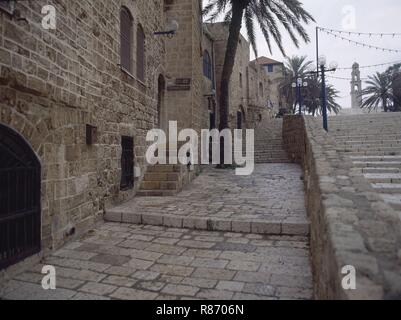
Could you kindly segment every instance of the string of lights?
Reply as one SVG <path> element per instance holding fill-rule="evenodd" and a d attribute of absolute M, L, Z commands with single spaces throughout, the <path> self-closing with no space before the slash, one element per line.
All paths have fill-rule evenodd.
<path fill-rule="evenodd" d="M 385 63 L 371 65 L 359 66 L 359 69 L 364 69 L 368 68 L 379 67 L 383 66 L 392 65 L 396 64 L 401 63 L 401 60 L 398 60 L 396 61 Z M 339 70 L 351 70 L 354 68 L 350 67 L 340 67 L 336 69 Z"/>
<path fill-rule="evenodd" d="M 363 32 L 354 32 L 342 30 L 329 29 L 329 28 L 318 27 L 319 30 L 324 31 L 328 31 L 333 33 L 342 34 L 348 34 L 349 36 L 353 35 L 362 36 L 376 37 L 377 36 L 379 37 L 390 36 L 392 37 L 401 36 L 401 33 L 383 33 Z"/>
<path fill-rule="evenodd" d="M 335 79 L 342 80 L 352 81 L 352 78 L 342 77 L 327 75 L 325 76 L 331 78 Z M 368 80 L 368 78 L 361 78 L 362 81 Z"/>
<path fill-rule="evenodd" d="M 348 42 L 353 44 L 357 46 L 366 47 L 366 48 L 379 50 L 384 52 L 397 53 L 401 53 L 401 50 L 395 49 L 391 49 L 379 47 L 372 45 L 356 41 L 344 37 L 336 34 L 329 31 L 321 31 L 336 38 L 338 38 L 344 41 L 348 41 Z"/>

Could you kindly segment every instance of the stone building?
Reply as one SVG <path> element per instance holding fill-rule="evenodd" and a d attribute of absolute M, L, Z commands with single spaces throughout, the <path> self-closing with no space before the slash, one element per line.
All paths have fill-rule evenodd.
<path fill-rule="evenodd" d="M 270 58 L 264 57 L 259 57 L 252 62 L 263 67 L 267 73 L 270 90 L 270 94 L 268 104 L 270 109 L 273 114 L 277 114 L 283 106 L 283 100 L 284 100 L 281 96 L 279 91 L 280 83 L 283 79 L 284 67 L 283 63 Z"/>
<path fill-rule="evenodd" d="M 178 129 L 191 128 L 197 131 L 218 126 L 218 89 L 228 32 L 224 26 L 201 25 L 201 0 L 156 0 L 144 1 L 122 0 L 73 1 L 63 0 L 16 1 L 14 7 L 2 4 L 0 12 L 0 234 L 4 237 L 0 242 L 0 270 L 39 252 L 45 254 L 86 231 L 102 218 L 106 209 L 133 197 L 175 194 L 194 177 L 197 169 L 190 166 L 149 165 L 144 157 L 150 142 L 145 141 L 148 130 L 155 128 L 168 129 L 168 121 L 177 121 Z M 230 93 L 230 125 L 234 128 L 252 127 L 262 117 L 269 95 L 268 79 L 260 66 L 249 65 L 249 43 L 241 37 Z M 55 29 L 44 28 L 42 10 L 47 4 L 54 7 Z M 167 27 L 175 19 L 179 27 L 175 34 L 166 35 Z M 10 228 L 18 231 L 9 233 Z"/>
<path fill-rule="evenodd" d="M 70 238 L 85 231 L 101 218 L 105 208 L 134 196 L 141 187 L 146 171 L 145 153 L 147 148 L 146 135 L 149 129 L 165 126 L 168 120 L 178 121 L 179 127 L 202 128 L 208 121 L 208 113 L 202 109 L 202 53 L 200 49 L 202 29 L 200 17 L 201 1 L 195 0 L 190 2 L 182 0 L 120 1 L 17 1 L 14 8 L 0 11 L 0 147 L 1 151 L 0 174 L 0 233 L 11 243 L 22 241 L 12 253 L 1 246 L 1 269 L 32 254 L 58 247 Z M 42 7 L 51 4 L 55 9 L 56 29 L 45 29 L 42 24 Z M 172 39 L 153 34 L 165 30 L 165 23 L 174 17 L 182 27 Z M 16 238 L 19 234 L 6 234 L 10 223 L 22 233 L 30 226 L 32 230 L 27 239 Z M 22 210 L 27 214 L 21 218 L 7 219 Z"/>
<path fill-rule="evenodd" d="M 229 95 L 229 124 L 230 128 L 252 128 L 262 118 L 268 115 L 267 108 L 267 104 L 270 94 L 270 89 L 268 77 L 261 66 L 250 63 L 250 44 L 241 34 L 240 36 L 233 71 L 230 82 Z M 229 32 L 228 25 L 224 23 L 208 23 L 204 26 L 212 36 L 214 40 L 214 49 L 216 84 L 217 95 L 219 97 L 221 77 L 224 63 L 226 48 Z"/>

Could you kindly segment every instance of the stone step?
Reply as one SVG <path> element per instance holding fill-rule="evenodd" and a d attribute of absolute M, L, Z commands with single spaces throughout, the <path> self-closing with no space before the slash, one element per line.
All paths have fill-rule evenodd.
<path fill-rule="evenodd" d="M 337 142 L 348 141 L 356 140 L 371 141 L 376 141 L 379 135 L 381 134 L 375 134 L 377 133 L 370 135 L 360 135 L 356 136 L 356 135 L 343 136 L 339 136 L 334 134 L 335 138 L 335 139 Z M 398 140 L 401 139 L 401 135 L 395 135 L 389 134 L 391 135 L 383 135 L 387 138 L 385 139 L 383 137 L 383 140 Z"/>
<path fill-rule="evenodd" d="M 375 190 L 381 193 L 393 194 L 397 194 L 397 193 L 401 194 L 401 184 L 391 183 L 373 183 L 372 186 Z"/>
<path fill-rule="evenodd" d="M 354 147 L 350 146 L 345 148 L 339 147 L 337 147 L 337 150 L 341 152 L 365 152 L 369 151 L 386 152 L 394 152 L 398 153 L 401 152 L 401 147 L 394 147 L 374 146 L 370 146 Z"/>
<path fill-rule="evenodd" d="M 180 179 L 180 174 L 176 172 L 151 172 L 149 173 L 147 172 L 144 177 L 144 181 L 179 181 Z"/>
<path fill-rule="evenodd" d="M 140 190 L 138 191 L 137 191 L 136 195 L 140 197 L 160 197 L 173 196 L 177 194 L 179 192 L 176 190 Z"/>
<path fill-rule="evenodd" d="M 401 151 L 375 151 L 371 150 L 373 151 L 364 151 L 354 152 L 356 151 L 344 152 L 344 153 L 350 156 L 380 156 L 378 157 L 385 156 L 401 156 Z"/>
<path fill-rule="evenodd" d="M 259 164 L 268 163 L 292 163 L 294 162 L 290 159 L 286 158 L 284 159 L 285 158 L 281 159 L 255 159 L 255 163 Z"/>
<path fill-rule="evenodd" d="M 189 216 L 181 217 L 183 216 L 168 214 L 147 214 L 135 213 L 127 211 L 122 211 L 115 208 L 106 211 L 104 219 L 109 222 L 152 225 L 157 226 L 162 226 L 178 228 L 186 228 L 200 230 L 216 231 L 249 233 L 271 235 L 309 236 L 310 232 L 310 226 L 309 222 L 294 222 L 262 220 L 249 221 L 226 219 Z"/>
<path fill-rule="evenodd" d="M 338 142 L 338 144 L 351 145 L 374 145 L 378 144 L 379 145 L 387 144 L 394 145 L 401 145 L 401 140 L 374 140 L 370 141 L 360 140 L 345 140 L 347 141 Z"/>
<path fill-rule="evenodd" d="M 397 210 L 401 210 L 401 194 L 380 194 L 380 195 L 384 200 L 386 203 L 390 204 L 393 208 Z"/>
<path fill-rule="evenodd" d="M 179 182 L 175 181 L 142 181 L 142 183 L 140 187 L 140 190 L 178 190 L 179 188 Z"/>
<path fill-rule="evenodd" d="M 381 174 L 377 173 L 368 173 L 364 174 L 365 178 L 369 180 L 370 182 L 375 183 L 401 183 L 401 174 L 389 174 L 385 173 Z"/>
<path fill-rule="evenodd" d="M 157 164 L 155 165 L 150 166 L 147 168 L 147 172 L 151 173 L 164 172 L 181 172 L 183 166 L 181 165 L 177 165 L 161 164 Z"/>
<path fill-rule="evenodd" d="M 401 173 L 401 169 L 399 168 L 394 168 L 390 167 L 384 168 L 376 168 L 372 167 L 370 168 L 362 168 L 361 171 L 363 173 Z"/>
<path fill-rule="evenodd" d="M 353 163 L 355 167 L 362 168 L 395 168 L 400 169 L 401 167 L 401 162 L 393 161 L 354 161 Z"/>
<path fill-rule="evenodd" d="M 373 155 L 375 156 L 350 156 L 351 160 L 354 161 L 358 161 L 377 162 L 401 162 L 401 156 L 377 156 Z"/>

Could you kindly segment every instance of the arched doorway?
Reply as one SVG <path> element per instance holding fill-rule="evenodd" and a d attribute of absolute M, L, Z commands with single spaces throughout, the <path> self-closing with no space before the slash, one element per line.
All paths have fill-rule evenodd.
<path fill-rule="evenodd" d="M 167 118 L 166 111 L 164 106 L 165 94 L 165 81 L 164 76 L 160 74 L 158 78 L 158 91 L 157 108 L 158 116 L 157 123 L 157 127 L 160 129 L 166 130 L 166 125 L 167 127 L 166 120 L 166 116 Z"/>
<path fill-rule="evenodd" d="M 246 119 L 245 118 L 245 114 L 244 110 L 242 106 L 240 106 L 237 112 L 237 129 L 243 129 L 245 127 L 245 123 Z"/>
<path fill-rule="evenodd" d="M 24 138 L 7 126 L 0 124 L 0 269 L 3 269 L 24 259 L 40 251 L 41 227 L 40 186 L 41 188 L 41 165 L 36 155 Z"/>

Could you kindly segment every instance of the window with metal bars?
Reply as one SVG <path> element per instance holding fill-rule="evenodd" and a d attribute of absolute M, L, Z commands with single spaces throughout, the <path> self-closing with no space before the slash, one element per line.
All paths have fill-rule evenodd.
<path fill-rule="evenodd" d="M 146 61 L 145 60 L 145 36 L 144 31 L 141 25 L 139 24 L 138 23 L 137 30 L 137 78 L 143 82 L 145 82 L 145 65 Z"/>
<path fill-rule="evenodd" d="M 121 182 L 120 184 L 121 190 L 125 190 L 133 188 L 134 184 L 134 148 L 133 137 L 126 136 L 122 136 L 121 144 L 122 148 L 121 161 Z"/>
<path fill-rule="evenodd" d="M 120 63 L 122 68 L 131 73 L 132 73 L 132 45 L 133 31 L 132 33 L 133 27 L 133 19 L 131 14 L 127 8 L 122 7 L 120 13 Z"/>

